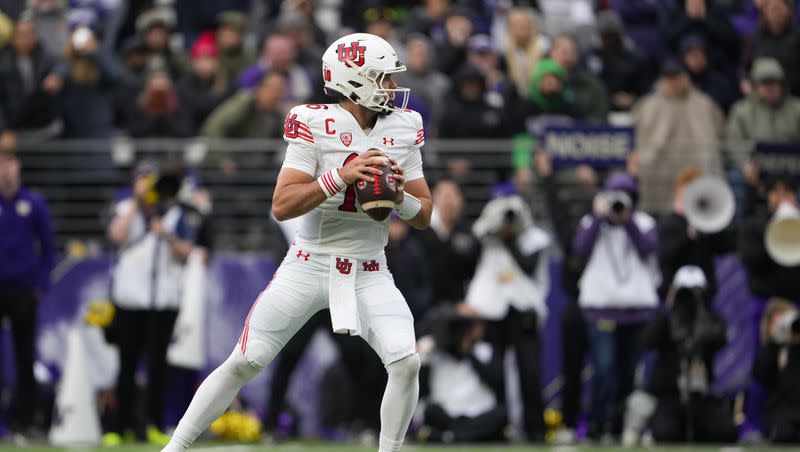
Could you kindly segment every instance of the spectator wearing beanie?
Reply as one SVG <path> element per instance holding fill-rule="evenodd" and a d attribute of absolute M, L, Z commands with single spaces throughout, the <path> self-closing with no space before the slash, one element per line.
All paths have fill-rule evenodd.
<path fill-rule="evenodd" d="M 217 45 L 214 40 L 214 34 L 209 31 L 201 34 L 191 49 L 191 70 L 178 82 L 177 87 L 179 98 L 183 100 L 192 117 L 193 124 L 199 127 L 216 107 L 232 94 L 233 88 L 228 75 L 219 65 L 219 54 Z"/>
<path fill-rule="evenodd" d="M 706 50 L 705 40 L 700 35 L 690 35 L 683 38 L 680 45 L 681 57 L 693 84 L 696 88 L 711 97 L 723 112 L 727 112 L 730 107 L 739 97 L 739 93 L 728 78 L 720 71 L 710 66 Z"/>

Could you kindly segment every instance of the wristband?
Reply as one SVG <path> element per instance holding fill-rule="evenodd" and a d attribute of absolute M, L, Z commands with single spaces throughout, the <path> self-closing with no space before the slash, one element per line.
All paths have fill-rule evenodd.
<path fill-rule="evenodd" d="M 328 199 L 337 194 L 347 186 L 339 174 L 337 167 L 328 171 L 318 178 L 317 181 Z"/>
<path fill-rule="evenodd" d="M 421 201 L 419 199 L 408 193 L 405 193 L 404 196 L 403 201 L 395 206 L 395 209 L 398 215 L 402 220 L 407 221 L 412 219 L 418 214 L 422 207 Z"/>

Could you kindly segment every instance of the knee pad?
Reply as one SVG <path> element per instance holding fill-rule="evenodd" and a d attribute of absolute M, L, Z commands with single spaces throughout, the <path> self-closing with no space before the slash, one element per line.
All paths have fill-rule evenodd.
<path fill-rule="evenodd" d="M 236 378 L 248 381 L 257 375 L 265 367 L 247 359 L 237 348 L 232 353 L 222 366 L 231 374 L 235 376 Z"/>
<path fill-rule="evenodd" d="M 386 368 L 390 376 L 396 376 L 400 378 L 411 380 L 417 378 L 421 364 L 419 354 L 415 353 L 392 363 L 386 366 Z"/>

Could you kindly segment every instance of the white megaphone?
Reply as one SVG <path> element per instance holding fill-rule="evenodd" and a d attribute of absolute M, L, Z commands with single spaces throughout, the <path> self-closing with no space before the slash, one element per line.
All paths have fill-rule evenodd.
<path fill-rule="evenodd" d="M 790 203 L 784 202 L 778 208 L 772 218 L 768 226 L 764 237 L 765 247 L 768 254 L 776 263 L 785 266 L 793 266 L 800 265 L 800 211 L 797 207 Z"/>
<path fill-rule="evenodd" d="M 684 193 L 684 211 L 688 223 L 700 232 L 705 233 L 716 233 L 726 228 L 732 222 L 735 212 L 735 204 L 734 195 L 728 184 L 722 179 L 711 175 L 698 178 L 688 185 Z"/>

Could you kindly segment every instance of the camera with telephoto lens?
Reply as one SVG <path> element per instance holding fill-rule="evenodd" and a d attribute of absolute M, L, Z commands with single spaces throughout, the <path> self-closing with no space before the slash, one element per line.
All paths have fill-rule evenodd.
<path fill-rule="evenodd" d="M 169 202 L 175 198 L 180 190 L 182 183 L 182 175 L 177 171 L 168 171 L 156 177 L 155 175 L 149 176 L 149 187 L 143 197 L 145 204 L 154 207 L 155 215 L 159 217 L 163 216 L 169 208 Z"/>
<path fill-rule="evenodd" d="M 681 288 L 676 291 L 670 313 L 670 335 L 681 351 L 686 356 L 694 356 L 703 353 L 703 348 L 710 339 L 725 335 L 725 331 L 713 317 L 706 303 L 704 290 L 700 288 Z"/>
<path fill-rule="evenodd" d="M 630 197 L 626 192 L 622 191 L 610 191 L 605 193 L 606 199 L 608 203 L 611 212 L 612 212 L 616 215 L 620 215 L 627 211 L 631 209 L 632 201 Z"/>
<path fill-rule="evenodd" d="M 471 332 L 476 323 L 480 323 L 479 320 L 463 316 L 452 306 L 442 306 L 444 307 L 434 309 L 429 315 L 427 320 L 430 324 L 431 332 L 437 348 L 455 357 L 460 358 L 464 357 L 462 348 L 465 339 L 472 336 Z"/>
<path fill-rule="evenodd" d="M 789 343 L 792 337 L 800 335 L 800 318 L 797 311 L 791 310 L 781 314 L 776 321 L 776 326 L 773 334 L 773 338 L 778 344 L 785 345 Z"/>

